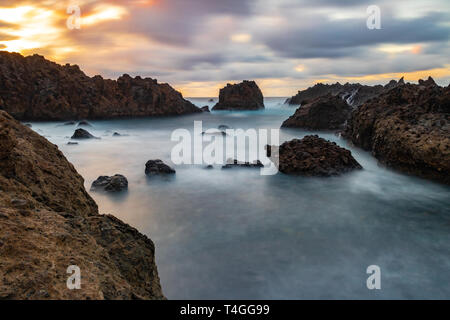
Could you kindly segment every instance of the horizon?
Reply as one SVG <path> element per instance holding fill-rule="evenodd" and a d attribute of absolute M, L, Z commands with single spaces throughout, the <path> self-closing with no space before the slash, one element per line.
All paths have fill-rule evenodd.
<path fill-rule="evenodd" d="M 146 1 L 98 0 L 62 1 L 46 0 L 1 1 L 0 8 L 0 50 L 19 53 L 25 56 L 39 54 L 60 64 L 77 64 L 89 76 L 100 75 L 105 78 L 116 79 L 123 74 L 154 78 L 163 83 L 168 83 L 188 98 L 217 97 L 219 90 L 228 83 L 238 83 L 245 79 L 255 80 L 267 97 L 288 97 L 317 83 L 359 83 L 368 85 L 385 84 L 393 79 L 404 77 L 406 82 L 414 83 L 431 75 L 440 86 L 447 86 L 450 81 L 450 43 L 450 6 L 444 1 L 399 1 L 394 3 L 384 0 L 373 2 L 367 1 L 348 1 L 344 3 L 332 0 L 325 0 L 314 3 L 303 1 L 282 0 L 275 3 L 265 0 L 232 1 L 225 4 L 213 1 L 150 0 Z M 369 29 L 370 5 L 378 6 L 380 27 Z"/>

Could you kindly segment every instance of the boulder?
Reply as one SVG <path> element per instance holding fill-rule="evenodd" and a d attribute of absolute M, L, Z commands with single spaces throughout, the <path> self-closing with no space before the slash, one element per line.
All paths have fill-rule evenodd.
<path fill-rule="evenodd" d="M 342 128 L 347 120 L 351 116 L 352 107 L 339 97 L 330 94 L 320 97 L 305 105 L 300 106 L 294 114 L 282 124 L 282 127 L 291 127 L 308 129 L 313 130 L 332 130 Z"/>
<path fill-rule="evenodd" d="M 128 189 L 128 181 L 126 177 L 122 175 L 118 174 L 115 175 L 110 177 L 108 176 L 101 176 L 96 180 L 92 183 L 91 190 L 92 191 L 118 192 L 123 191 Z"/>
<path fill-rule="evenodd" d="M 82 129 L 76 129 L 71 139 L 78 139 L 76 140 L 85 139 L 98 139 L 87 131 L 88 130 Z"/>
<path fill-rule="evenodd" d="M 419 81 L 419 85 L 407 84 L 395 88 L 366 103 L 352 113 L 344 136 L 352 141 L 355 145 L 372 152 L 375 157 L 388 166 L 411 174 L 445 183 L 450 185 L 450 87 L 442 88 L 435 84 L 433 79 L 430 78 L 426 81 Z"/>
<path fill-rule="evenodd" d="M 180 115 L 201 112 L 199 108 L 183 98 L 181 94 L 167 84 L 160 84 L 154 79 L 137 77 L 133 78 L 126 74 L 115 80 L 104 79 L 100 76 L 90 77 L 83 73 L 78 66 L 68 64 L 63 66 L 47 60 L 43 57 L 38 55 L 24 57 L 20 54 L 0 51 L 0 109 L 5 110 L 17 119 L 27 121 L 44 121 L 92 119 L 106 119 L 128 117 L 138 117 Z"/>
<path fill-rule="evenodd" d="M 214 106 L 213 110 L 253 110 L 264 109 L 264 100 L 262 92 L 254 81 L 249 81 L 245 80 L 241 83 L 232 85 L 233 84 L 228 84 L 227 86 L 220 90 L 219 98 L 219 102 Z"/>
<path fill-rule="evenodd" d="M 160 160 L 150 160 L 146 163 L 145 174 L 148 175 L 157 175 L 174 174 L 177 172 L 176 171 L 167 165 L 165 164 Z"/>
<path fill-rule="evenodd" d="M 210 112 L 209 107 L 210 106 L 205 106 L 201 108 L 202 112 Z"/>
<path fill-rule="evenodd" d="M 320 176 L 324 177 L 335 176 L 354 170 L 362 169 L 362 167 L 354 158 L 349 150 L 339 147 L 336 143 L 328 141 L 316 135 L 314 136 L 307 136 L 300 140 L 296 139 L 284 143 L 278 148 L 279 158 L 271 160 L 279 163 L 279 171 L 286 174 L 309 176 Z M 267 146 L 268 157 L 272 157 L 272 148 L 277 148 L 272 146 Z"/>

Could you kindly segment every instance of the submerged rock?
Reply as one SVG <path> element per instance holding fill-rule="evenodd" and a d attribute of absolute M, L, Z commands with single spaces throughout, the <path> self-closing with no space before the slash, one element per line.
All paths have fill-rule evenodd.
<path fill-rule="evenodd" d="M 150 160 L 146 163 L 145 174 L 147 175 L 151 175 L 170 174 L 174 174 L 177 172 L 176 171 L 167 165 L 165 164 L 160 160 Z"/>
<path fill-rule="evenodd" d="M 68 142 L 67 145 L 78 145 L 78 142 Z"/>
<path fill-rule="evenodd" d="M 71 139 L 98 139 L 87 131 L 88 130 L 82 129 L 77 129 L 74 133 Z"/>
<path fill-rule="evenodd" d="M 222 165 L 222 169 L 230 169 L 235 167 L 246 168 L 260 168 L 264 167 L 260 160 L 256 160 L 254 163 L 246 162 L 241 162 L 237 160 L 229 160 L 227 164 L 223 166 Z"/>
<path fill-rule="evenodd" d="M 352 141 L 355 145 L 372 152 L 375 157 L 388 166 L 411 174 L 445 183 L 450 185 L 450 87 L 443 88 L 436 85 L 434 79 L 430 78 L 426 81 L 421 80 L 418 85 L 408 84 L 395 88 L 373 100 L 369 101 L 353 112 L 344 136 Z"/>
<path fill-rule="evenodd" d="M 227 86 L 220 90 L 219 101 L 214 107 L 213 110 L 251 110 L 264 109 L 264 100 L 262 92 L 254 81 L 249 81 L 245 80 L 241 83 L 232 85 L 228 84 Z"/>
<path fill-rule="evenodd" d="M 110 177 L 108 176 L 101 176 L 96 180 L 93 182 L 91 187 L 91 191 L 97 191 L 118 192 L 123 191 L 128 189 L 128 181 L 126 177 L 122 175 L 118 174 L 115 175 Z"/>
<path fill-rule="evenodd" d="M 284 143 L 278 148 L 279 155 L 279 159 L 273 159 L 272 161 L 278 161 L 279 165 L 279 171 L 286 174 L 309 176 L 319 176 L 326 177 L 339 175 L 357 169 L 362 169 L 362 167 L 353 157 L 350 151 L 338 146 L 336 143 L 328 141 L 316 135 L 314 136 L 307 136 L 300 140 L 296 139 Z M 272 157 L 272 148 L 277 148 L 272 146 L 267 147 L 268 156 Z"/>
<path fill-rule="evenodd" d="M 287 120 L 282 125 L 282 127 L 289 127 L 302 128 L 314 130 L 332 130 L 342 128 L 350 116 L 352 111 L 352 107 L 339 97 L 330 94 L 320 97 L 305 105 L 303 105 Z"/>
<path fill-rule="evenodd" d="M 1 233 L 0 238 L 0 298 L 16 300 L 25 299 L 77 300 L 120 299 L 164 299 L 155 262 L 155 246 L 149 238 L 141 234 L 135 229 L 112 216 L 99 214 L 97 205 L 85 190 L 84 180 L 54 144 L 50 143 L 43 137 L 22 125 L 5 112 L 0 110 L 0 203 L 1 213 L 0 224 Z M 71 265 L 77 265 L 82 271 L 82 290 L 68 290 L 66 285 L 68 276 L 67 269 Z"/>

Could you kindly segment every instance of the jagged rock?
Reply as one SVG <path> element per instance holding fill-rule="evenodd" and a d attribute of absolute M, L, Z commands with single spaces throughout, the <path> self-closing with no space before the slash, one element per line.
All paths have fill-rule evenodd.
<path fill-rule="evenodd" d="M 115 175 L 110 177 L 108 176 L 101 176 L 96 180 L 93 182 L 91 187 L 91 191 L 97 191 L 118 192 L 123 191 L 128 189 L 128 181 L 126 177 L 122 175 L 118 174 Z"/>
<path fill-rule="evenodd" d="M 76 129 L 71 139 L 98 139 L 87 131 L 88 130 L 83 129 Z"/>
<path fill-rule="evenodd" d="M 260 160 L 256 160 L 254 163 L 246 162 L 241 162 L 235 159 L 236 160 L 229 160 L 226 162 L 228 163 L 223 166 L 222 165 L 222 169 L 230 169 L 235 167 L 246 168 L 259 168 L 264 167 Z"/>
<path fill-rule="evenodd" d="M 168 84 L 158 84 L 156 80 L 150 78 L 132 77 L 125 75 L 119 77 L 117 81 L 104 79 L 100 76 L 90 77 L 86 75 L 75 65 L 68 65 L 62 66 L 47 60 L 43 56 L 36 55 L 25 57 L 17 53 L 9 53 L 1 50 L 0 55 L 0 109 L 7 111 L 15 118 L 21 120 L 37 121 L 93 119 L 106 119 L 110 118 L 179 115 L 202 111 L 184 98 Z"/>
<path fill-rule="evenodd" d="M 251 110 L 264 109 L 264 100 L 262 92 L 254 81 L 249 81 L 245 80 L 241 83 L 232 85 L 233 84 L 229 84 L 220 90 L 219 98 L 219 102 L 214 106 L 213 110 Z"/>
<path fill-rule="evenodd" d="M 0 220 L 0 298 L 5 299 L 45 299 L 58 300 L 91 299 L 164 299 L 155 262 L 155 248 L 153 242 L 133 228 L 113 216 L 99 215 L 97 205 L 84 188 L 84 181 L 55 145 L 15 120 L 5 112 L 0 111 L 0 153 L 2 157 L 0 164 L 0 211 L 9 218 Z M 77 265 L 82 271 L 82 290 L 68 290 L 66 284 L 68 276 L 67 268 L 72 265 Z M 3 149 L 6 144 L 7 150 Z"/>
<path fill-rule="evenodd" d="M 350 139 L 355 145 L 371 151 L 375 157 L 385 164 L 389 166 L 411 174 L 450 184 L 450 87 L 443 88 L 436 85 L 431 78 L 426 81 L 419 81 L 419 85 L 407 84 L 393 89 L 368 102 L 353 112 L 344 136 Z"/>
<path fill-rule="evenodd" d="M 205 106 L 201 108 L 202 112 L 210 112 L 209 107 L 210 106 Z"/>
<path fill-rule="evenodd" d="M 297 95 L 287 99 L 285 103 L 293 105 L 303 105 L 312 101 L 318 98 L 329 94 L 340 97 L 353 107 L 357 107 L 361 105 L 365 102 L 373 98 L 398 86 L 404 85 L 404 78 L 402 78 L 398 82 L 392 79 L 386 86 L 378 85 L 372 86 L 362 85 L 358 83 L 354 84 L 347 83 L 342 85 L 338 82 L 332 85 L 319 83 L 314 86 L 302 91 L 299 91 Z"/>
<path fill-rule="evenodd" d="M 309 176 L 323 176 L 325 177 L 339 175 L 353 170 L 362 169 L 361 165 L 354 159 L 350 151 L 338 146 L 336 143 L 328 141 L 317 136 L 307 136 L 300 140 L 296 139 L 284 143 L 278 148 L 279 158 L 271 160 L 279 163 L 279 172 L 287 174 Z M 277 148 L 272 146 L 267 146 L 268 157 L 272 157 L 272 148 Z"/>
<path fill-rule="evenodd" d="M 146 163 L 145 174 L 147 175 L 151 175 L 170 174 L 174 174 L 177 172 L 176 171 L 167 165 L 165 164 L 160 160 L 150 160 Z"/>
<path fill-rule="evenodd" d="M 352 109 L 347 103 L 338 96 L 334 96 L 330 93 L 318 98 L 309 103 L 298 108 L 294 115 L 293 115 L 282 124 L 282 127 L 289 127 L 302 128 L 314 130 L 332 130 L 341 128 L 350 116 Z"/>
<path fill-rule="evenodd" d="M 437 85 L 432 77 L 427 77 L 429 78 L 425 81 L 421 79 L 419 81 L 419 85 L 422 86 L 426 86 L 426 87 L 430 86 L 434 87 L 432 86 L 437 86 Z"/>

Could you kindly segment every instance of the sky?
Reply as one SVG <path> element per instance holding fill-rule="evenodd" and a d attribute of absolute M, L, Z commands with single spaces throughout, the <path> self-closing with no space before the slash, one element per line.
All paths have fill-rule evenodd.
<path fill-rule="evenodd" d="M 289 96 L 316 83 L 357 82 L 368 84 L 383 84 L 403 76 L 411 82 L 431 76 L 441 85 L 450 85 L 450 0 L 369 0 L 225 0 L 5 0 L 0 0 L 0 50 L 20 53 L 24 55 L 39 54 L 59 63 L 78 64 L 85 73 L 91 76 L 99 74 L 106 78 L 115 79 L 125 73 L 135 76 L 151 77 L 170 84 L 187 97 L 215 97 L 224 85 L 244 80 L 256 80 L 265 96 Z M 373 11 L 366 11 L 370 5 L 378 6 L 380 14 L 380 28 L 368 28 L 367 21 L 373 22 Z M 79 9 L 80 19 L 75 16 Z"/>

